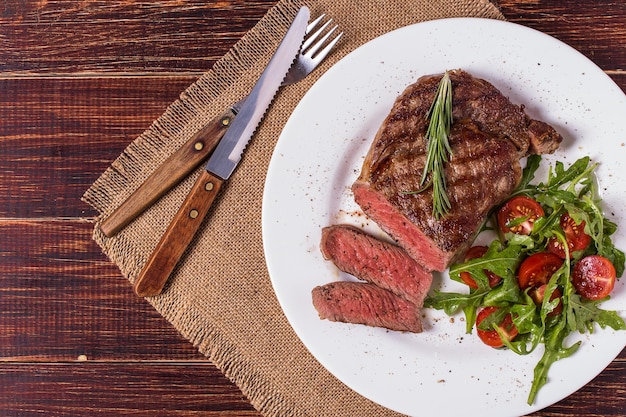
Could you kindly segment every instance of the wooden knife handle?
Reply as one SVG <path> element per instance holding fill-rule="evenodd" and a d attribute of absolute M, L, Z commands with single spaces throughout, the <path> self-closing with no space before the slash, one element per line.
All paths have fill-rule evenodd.
<path fill-rule="evenodd" d="M 200 226 L 216 197 L 224 181 L 214 176 L 207 171 L 203 171 L 170 224 L 134 283 L 134 289 L 138 296 L 152 296 L 160 294 L 167 280 Z"/>
<path fill-rule="evenodd" d="M 230 109 L 213 119 L 178 150 L 173 154 L 121 205 L 107 218 L 99 225 L 102 231 L 108 238 L 116 234 L 183 179 L 196 168 L 210 155 L 221 139 L 235 116 L 234 112 Z"/>

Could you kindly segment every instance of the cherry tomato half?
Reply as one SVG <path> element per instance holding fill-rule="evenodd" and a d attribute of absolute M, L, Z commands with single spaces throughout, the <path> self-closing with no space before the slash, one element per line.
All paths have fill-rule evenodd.
<path fill-rule="evenodd" d="M 585 250 L 591 242 L 591 237 L 584 232 L 585 224 L 584 219 L 579 225 L 572 219 L 568 213 L 564 213 L 561 217 L 560 221 L 560 225 L 565 235 L 570 254 L 575 251 Z M 548 246 L 548 250 L 562 258 L 565 259 L 566 255 L 563 245 L 556 237 L 552 237 L 549 241 Z"/>
<path fill-rule="evenodd" d="M 574 267 L 572 278 L 573 284 L 579 294 L 583 297 L 590 300 L 599 300 L 604 298 L 609 295 L 615 286 L 616 276 L 616 272 L 614 266 L 609 259 L 598 255 L 591 255 L 580 260 Z"/>
<path fill-rule="evenodd" d="M 501 207 L 497 214 L 498 226 L 503 233 L 510 232 L 517 234 L 529 235 L 531 233 L 535 220 L 545 215 L 543 208 L 534 199 L 524 196 L 516 196 L 511 199 Z"/>
<path fill-rule="evenodd" d="M 549 317 L 557 316 L 562 312 L 563 308 L 562 297 L 562 293 L 559 288 L 555 288 L 550 297 L 550 302 L 557 298 L 559 299 L 558 305 L 549 313 L 546 315 Z M 529 294 L 537 306 L 541 305 L 545 297 L 545 292 L 547 287 L 547 283 L 536 288 L 530 289 Z"/>
<path fill-rule="evenodd" d="M 560 268 L 564 261 L 556 255 L 550 252 L 542 252 L 531 255 L 524 260 L 519 267 L 517 276 L 519 285 L 522 290 L 533 287 L 533 288 L 537 288 L 542 285 L 547 284 L 552 275 Z"/>
<path fill-rule="evenodd" d="M 477 334 L 481 341 L 487 345 L 496 348 L 504 347 L 504 344 L 499 334 L 495 329 L 487 330 L 481 330 L 479 327 L 480 323 L 490 315 L 497 311 L 499 307 L 485 307 L 477 314 L 476 324 Z M 498 324 L 499 329 L 502 331 L 508 341 L 512 341 L 518 334 L 518 330 L 512 320 L 511 314 L 507 314 L 500 324 Z"/>
<path fill-rule="evenodd" d="M 466 262 L 472 259 L 480 258 L 487 252 L 488 248 L 485 246 L 472 246 L 467 252 L 465 256 L 465 260 Z M 476 289 L 479 287 L 469 272 L 461 272 L 460 276 L 461 280 L 471 288 Z M 483 270 L 488 278 L 489 286 L 492 288 L 500 282 L 502 278 L 488 270 Z"/>

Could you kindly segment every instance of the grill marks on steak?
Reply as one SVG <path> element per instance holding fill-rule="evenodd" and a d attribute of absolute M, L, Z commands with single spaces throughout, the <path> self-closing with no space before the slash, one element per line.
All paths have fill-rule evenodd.
<path fill-rule="evenodd" d="M 359 324 L 386 328 L 391 330 L 415 332 L 422 332 L 422 323 L 419 316 L 419 308 L 412 303 L 384 289 L 369 283 L 363 283 L 342 281 L 315 287 L 312 291 L 312 297 L 313 303 L 321 319 L 327 319 L 331 321 Z"/>
<path fill-rule="evenodd" d="M 551 153 L 558 148 L 562 138 L 554 128 L 542 121 L 531 119 L 524 111 L 524 107 L 515 105 L 494 86 L 485 80 L 477 78 L 462 70 L 449 71 L 452 84 L 453 104 L 453 117 L 455 122 L 468 119 L 476 123 L 479 129 L 489 135 L 510 140 L 517 146 L 521 157 L 532 153 L 537 154 Z M 428 123 L 427 117 L 428 111 L 434 99 L 442 74 L 422 76 L 413 84 L 409 85 L 397 99 L 387 118 L 382 124 L 372 149 L 372 160 L 380 159 L 374 148 L 384 152 L 393 143 L 406 143 L 407 139 L 411 142 L 419 138 L 423 139 Z"/>
<path fill-rule="evenodd" d="M 365 213 L 400 244 L 409 254 L 428 269 L 442 271 L 448 267 L 458 253 L 465 252 L 491 208 L 506 199 L 518 184 L 522 174 L 522 170 L 515 145 L 509 141 L 486 135 L 472 122 L 465 121 L 453 124 L 449 140 L 454 155 L 446 166 L 445 173 L 451 209 L 444 218 L 436 219 L 432 214 L 432 188 L 420 193 L 409 193 L 422 188 L 420 182 L 425 160 L 425 151 L 419 151 L 416 157 L 415 150 L 397 150 L 393 157 L 379 162 L 369 182 L 359 179 L 352 186 L 354 197 Z"/>
<path fill-rule="evenodd" d="M 325 259 L 332 261 L 340 270 L 392 292 L 397 295 L 404 298 L 417 306 L 421 307 L 432 283 L 432 274 L 412 258 L 400 247 L 391 243 L 380 240 L 352 226 L 344 225 L 336 225 L 323 228 L 320 248 Z"/>
<path fill-rule="evenodd" d="M 453 154 L 445 169 L 447 191 L 452 207 L 449 213 L 440 220 L 432 216 L 432 190 L 416 193 L 410 193 L 421 189 L 420 182 L 426 157 L 427 143 L 425 136 L 428 110 L 433 100 L 441 75 L 423 77 L 408 87 L 397 99 L 378 132 L 365 159 L 360 176 L 352 187 L 355 200 L 367 215 L 392 237 L 413 257 L 429 269 L 443 271 L 468 248 L 490 209 L 504 201 L 520 182 L 522 169 L 518 159 L 531 153 L 553 152 L 561 141 L 561 136 L 549 125 L 529 118 L 520 106 L 514 105 L 492 85 L 461 70 L 450 72 L 453 90 L 453 123 L 449 139 Z"/>
<path fill-rule="evenodd" d="M 450 72 L 453 91 L 453 122 L 449 139 L 453 154 L 445 169 L 447 191 L 452 208 L 442 219 L 435 219 L 432 214 L 432 189 L 414 193 L 422 188 L 421 178 L 426 158 L 427 144 L 424 136 L 427 128 L 427 115 L 442 75 L 421 77 L 398 97 L 378 132 L 365 159 L 360 176 L 352 186 L 355 201 L 370 218 L 400 245 L 379 240 L 354 227 L 343 225 L 323 228 L 321 249 L 325 258 L 334 262 L 339 269 L 368 282 L 339 281 L 314 288 L 312 292 L 313 303 L 322 319 L 383 327 L 393 330 L 419 332 L 423 330 L 419 310 L 432 282 L 432 270 L 442 271 L 466 252 L 491 208 L 503 202 L 520 182 L 522 171 L 519 159 L 530 154 L 550 153 L 557 149 L 562 139 L 552 127 L 543 122 L 529 118 L 522 107 L 513 104 L 492 85 L 461 70 Z"/>

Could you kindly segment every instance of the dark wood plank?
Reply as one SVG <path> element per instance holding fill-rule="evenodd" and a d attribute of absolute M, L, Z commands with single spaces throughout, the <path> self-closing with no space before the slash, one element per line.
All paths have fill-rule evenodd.
<path fill-rule="evenodd" d="M 199 73 L 205 71 L 260 19 L 275 2 L 267 0 L 248 1 L 244 8 L 235 0 L 219 2 L 191 1 L 182 2 L 173 0 L 137 4 L 119 0 L 107 2 L 73 2 L 63 1 L 29 2 L 10 0 L 4 3 L 0 19 L 0 60 L 4 64 L 0 70 L 7 74 L 98 72 L 176 72 L 185 71 Z M 620 23 L 626 15 L 626 5 L 620 0 L 583 0 L 575 2 L 555 0 L 522 1 L 516 0 L 498 0 L 497 3 L 508 20 L 537 29 L 561 39 L 594 60 L 604 70 L 622 69 L 626 60 L 626 49 L 612 46 L 626 44 L 626 32 Z"/>
<path fill-rule="evenodd" d="M 184 416 L 195 415 L 228 417 L 237 416 L 258 416 L 242 394 L 216 369 L 201 363 L 168 363 L 76 362 L 45 364 L 28 364 L 24 363 L 4 364 L 0 367 L 0 407 L 3 411 L 3 416 L 16 416 L 24 413 L 63 416 L 90 416 L 99 415 Z M 573 396 L 530 416 L 537 417 L 560 417 L 564 415 L 599 416 L 623 416 L 623 409 L 618 409 L 626 400 L 622 382 L 617 378 L 626 372 L 626 355 L 622 354 L 619 368 L 614 365 Z M 606 392 L 611 392 L 611 400 L 607 401 Z"/>
<path fill-rule="evenodd" d="M 243 2 L 234 0 L 218 1 L 191 0 L 187 1 L 167 0 L 140 2 L 117 0 L 94 2 L 55 0 L 42 2 L 14 0 L 6 0 L 0 9 L 0 72 L 11 75 L 89 72 L 191 72 L 200 73 L 208 69 L 265 14 L 276 1 L 260 0 Z"/>
<path fill-rule="evenodd" d="M 0 155 L 0 216 L 13 218 L 52 217 L 83 217 L 97 214 L 81 202 L 80 198 L 87 189 L 133 139 L 144 131 L 197 78 L 180 76 L 176 77 L 16 78 L 0 79 Z"/>
<path fill-rule="evenodd" d="M 626 17 L 626 2 L 619 0 L 579 0 L 575 1 L 553 0 L 497 0 L 493 2 L 499 6 L 502 13 L 509 21 L 521 24 L 551 35 L 573 47 L 591 59 L 604 70 L 611 71 L 623 70 L 626 66 L 626 36 L 626 28 L 624 24 Z"/>
<path fill-rule="evenodd" d="M 260 416 L 241 393 L 215 368 L 201 364 L 153 363 L 109 363 L 76 362 L 53 364 L 5 364 L 0 367 L 0 409 L 3 417 L 44 415 L 49 416 L 87 417 L 100 416 L 133 416 L 170 417 L 174 416 L 235 417 L 256 417 Z"/>
<path fill-rule="evenodd" d="M 204 360 L 205 358 L 144 300 L 134 295 L 130 284 L 106 258 L 91 238 L 93 224 L 83 221 L 39 220 L 0 220 L 0 299 L 0 357 L 5 361 L 74 361 L 81 355 L 93 360 L 121 361 L 166 359 L 171 360 Z"/>

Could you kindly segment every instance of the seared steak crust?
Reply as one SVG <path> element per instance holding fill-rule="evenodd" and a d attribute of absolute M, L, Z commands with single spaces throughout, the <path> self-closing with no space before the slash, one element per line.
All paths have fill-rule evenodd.
<path fill-rule="evenodd" d="M 322 237 L 320 247 L 325 259 L 330 260 L 341 270 L 358 278 L 369 282 L 394 293 L 421 307 L 432 283 L 432 273 L 428 271 L 398 246 L 376 238 L 355 227 L 348 225 L 333 225 L 322 230 Z"/>
<path fill-rule="evenodd" d="M 462 70 L 456 70 L 449 73 L 452 84 L 454 122 L 469 119 L 475 123 L 481 131 L 491 136 L 508 139 L 516 145 L 521 157 L 532 153 L 539 154 L 550 153 L 557 149 L 563 138 L 552 127 L 543 122 L 529 118 L 522 107 L 514 104 L 496 88 L 485 80 L 477 78 Z M 397 99 L 387 118 L 382 125 L 368 157 L 372 162 L 389 155 L 393 150 L 394 144 L 417 141 L 417 146 L 424 142 L 424 134 L 428 124 L 427 113 L 434 99 L 441 78 L 440 74 L 420 77 L 414 84 L 409 85 Z"/>
<path fill-rule="evenodd" d="M 451 161 L 446 165 L 445 174 L 448 194 L 452 207 L 449 213 L 440 220 L 432 216 L 432 189 L 417 193 L 421 188 L 420 182 L 426 157 L 427 143 L 424 137 L 428 122 L 426 117 L 442 75 L 422 77 L 399 96 L 377 134 L 365 159 L 360 176 L 352 187 L 355 199 L 367 215 L 401 245 L 413 257 L 429 269 L 442 271 L 468 248 L 490 209 L 505 200 L 519 183 L 522 170 L 518 159 L 531 153 L 553 152 L 558 146 L 562 138 L 553 128 L 540 121 L 530 120 L 521 107 L 514 105 L 492 85 L 461 70 L 450 72 L 453 90 L 453 123 L 449 139 L 452 150 Z"/>
<path fill-rule="evenodd" d="M 331 321 L 359 324 L 377 327 L 382 327 L 392 330 L 413 332 L 418 333 L 422 331 L 422 324 L 419 314 L 419 309 L 412 303 L 384 289 L 368 283 L 342 281 L 315 287 L 312 291 L 312 297 L 313 303 L 321 319 L 327 319 Z"/>

